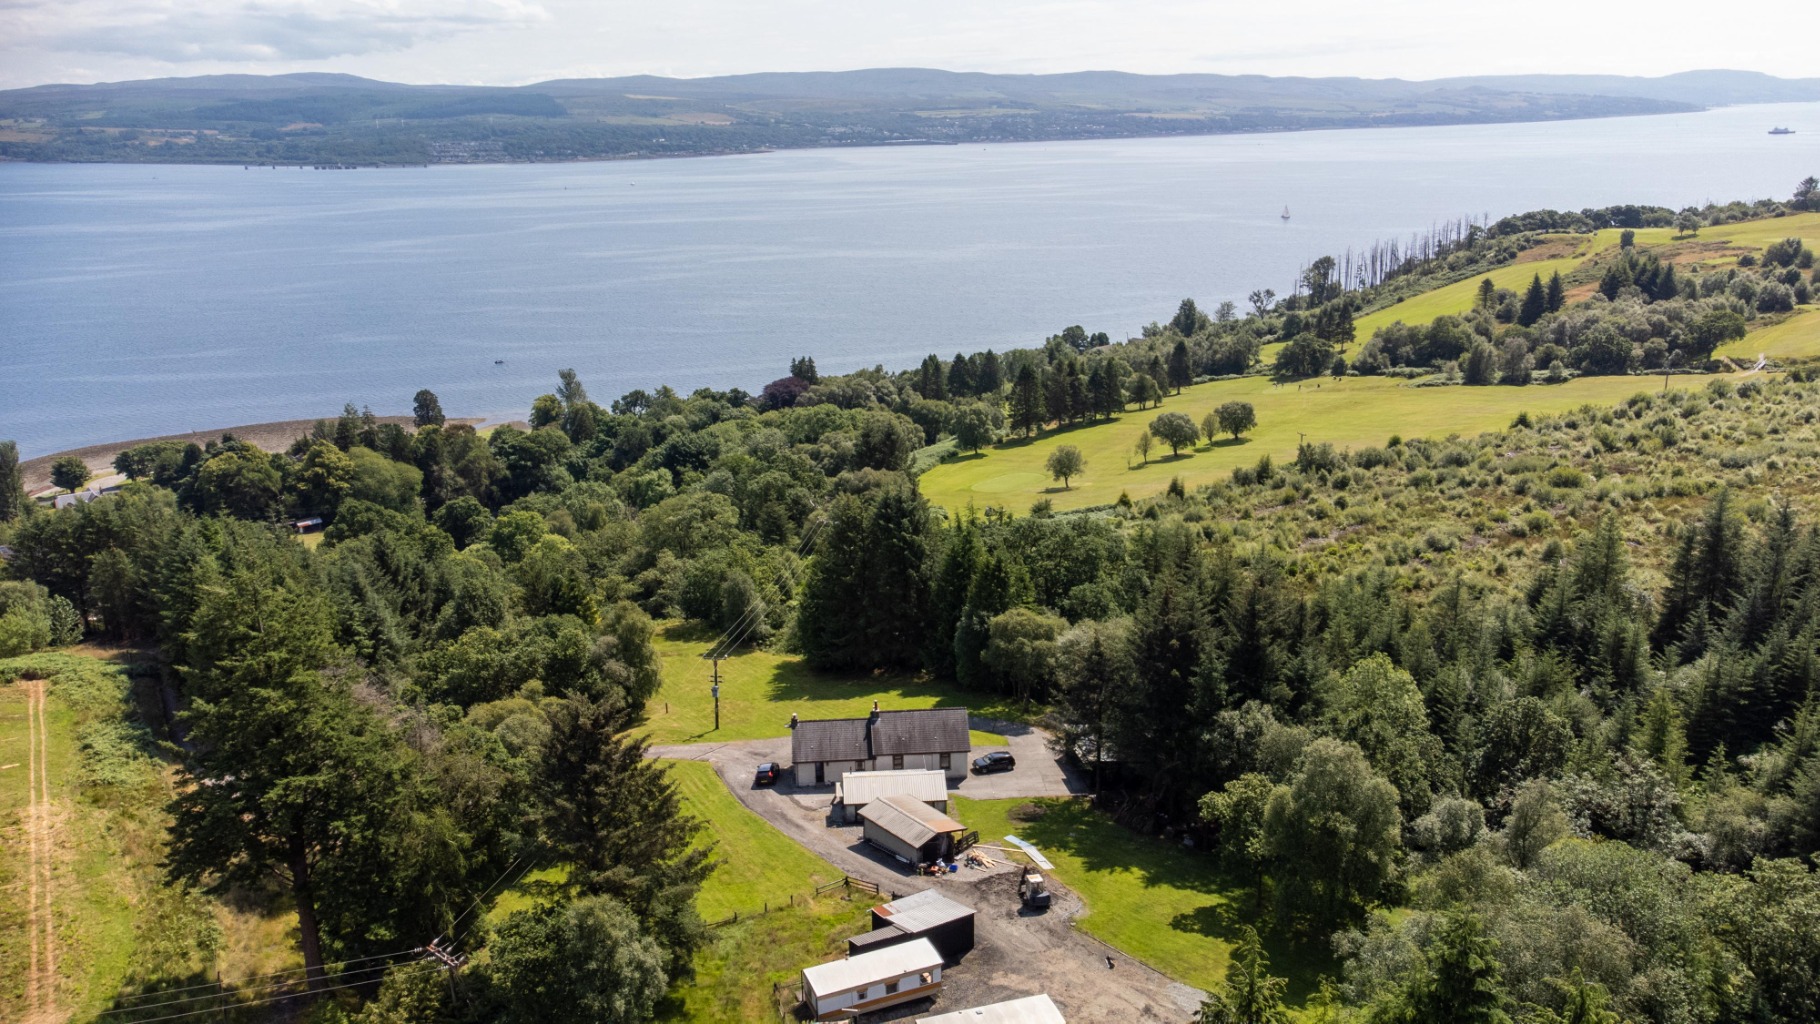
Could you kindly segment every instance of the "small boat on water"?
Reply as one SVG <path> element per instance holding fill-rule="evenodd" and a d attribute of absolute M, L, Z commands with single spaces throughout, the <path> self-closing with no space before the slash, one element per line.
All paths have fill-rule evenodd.
<path fill-rule="evenodd" d="M 1776 127 L 1769 131 L 1769 135 L 1789 135 L 1796 134 L 1794 130 L 1784 127 Z"/>
<path fill-rule="evenodd" d="M 505 361 L 502 359 L 496 359 L 494 362 L 495 365 L 502 365 Z"/>
<path fill-rule="evenodd" d="M 1287 204 L 1280 215 L 1282 220 L 1286 221 L 1291 218 L 1291 214 Z"/>

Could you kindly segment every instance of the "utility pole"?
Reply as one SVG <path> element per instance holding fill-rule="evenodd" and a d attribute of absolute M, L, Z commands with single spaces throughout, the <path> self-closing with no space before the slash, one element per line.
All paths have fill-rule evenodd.
<path fill-rule="evenodd" d="M 717 732 L 720 727 L 720 708 L 719 703 L 720 693 L 719 658 L 714 658 L 713 663 L 713 681 L 711 690 L 714 701 L 714 728 Z"/>

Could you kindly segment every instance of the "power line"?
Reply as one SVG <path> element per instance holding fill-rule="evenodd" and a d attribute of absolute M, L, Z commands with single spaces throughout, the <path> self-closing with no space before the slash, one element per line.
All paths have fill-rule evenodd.
<path fill-rule="evenodd" d="M 541 865 L 542 857 L 536 860 L 528 861 L 507 889 L 516 887 L 528 873 Z M 451 936 L 448 946 L 451 949 L 470 933 L 462 932 Z"/>
<path fill-rule="evenodd" d="M 756 627 L 761 609 L 756 603 L 749 607 L 733 625 L 727 628 L 703 656 L 709 660 L 722 660 Z M 826 518 L 820 516 L 817 509 L 818 516 L 807 527 L 795 554 L 799 559 L 807 551 L 826 522 Z M 733 639 L 734 632 L 738 632 L 738 639 Z"/>
<path fill-rule="evenodd" d="M 180 997 L 159 1002 L 116 1007 L 101 1011 L 97 1017 L 105 1017 L 111 1014 L 130 1014 L 159 1007 L 191 1002 L 200 999 L 211 999 L 218 996 L 245 995 L 297 984 L 300 980 L 307 984 L 309 979 L 292 979 L 270 982 L 238 988 L 221 987 L 221 991 Z M 326 981 L 386 970 L 397 965 L 389 963 L 383 963 L 360 968 L 339 971 L 326 974 L 319 980 Z M 186 989 L 172 989 L 144 994 L 149 995 L 169 995 Z M 293 974 L 306 967 L 274 974 Z M 373 979 L 366 978 L 352 984 L 363 984 Z M 190 991 L 211 986 L 189 986 Z M 421 947 L 406 952 L 414 953 L 421 952 Z M 388 954 L 385 956 L 395 956 L 403 954 Z"/>
<path fill-rule="evenodd" d="M 492 884 L 475 897 L 468 907 L 450 925 L 448 929 L 452 932 L 468 914 L 472 912 L 479 904 L 518 863 L 523 857 L 522 853 L 513 858 Z"/>
<path fill-rule="evenodd" d="M 287 993 L 236 1004 L 229 1007 L 214 1007 L 136 1020 L 132 1024 L 153 1024 L 157 1022 L 195 1016 L 199 1014 L 219 1014 L 228 1010 L 241 1010 L 284 1000 L 300 998 L 367 984 L 371 979 L 294 993 Z M 429 970 L 444 970 L 442 963 L 423 962 L 418 969 L 404 972 L 396 976 L 402 977 L 423 975 Z"/>
<path fill-rule="evenodd" d="M 225 988 L 225 982 L 216 981 L 170 989 L 166 989 L 116 996 L 116 1000 L 161 996 L 207 988 Z M 345 968 L 350 964 L 402 956 L 421 951 L 419 947 L 411 949 L 334 962 L 334 967 Z M 245 980 L 251 982 L 266 978 L 274 978 L 309 971 L 308 966 L 251 976 Z M 250 986 L 254 988 L 266 988 L 276 984 L 287 984 L 291 982 L 281 982 Z M 344 969 L 329 973 L 329 978 L 350 972 Z M 130 1009 L 141 1009 L 165 1003 L 142 1005 Z M 103 1014 L 116 1011 L 107 1009 Z M 172 1000 L 179 1003 L 184 1000 Z"/>

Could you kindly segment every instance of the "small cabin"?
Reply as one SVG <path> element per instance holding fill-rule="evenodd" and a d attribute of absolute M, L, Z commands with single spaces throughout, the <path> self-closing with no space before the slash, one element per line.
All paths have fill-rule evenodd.
<path fill-rule="evenodd" d="M 977 1007 L 917 1018 L 915 1024 L 1066 1024 L 1065 1019 L 1051 998 L 1045 993 Z"/>
<path fill-rule="evenodd" d="M 942 984 L 943 957 L 927 939 L 920 939 L 803 969 L 801 978 L 802 1001 L 814 1021 L 846 1020 L 860 1014 L 938 994 Z"/>
<path fill-rule="evenodd" d="M 291 524 L 295 533 L 302 534 L 313 532 L 322 528 L 324 524 L 323 517 L 309 517 L 295 521 Z"/>
<path fill-rule="evenodd" d="M 834 802 L 836 817 L 848 824 L 858 823 L 860 809 L 883 797 L 896 795 L 909 797 L 945 813 L 948 809 L 949 792 L 945 773 L 935 769 L 908 769 L 897 771 L 849 772 L 836 784 Z"/>
<path fill-rule="evenodd" d="M 953 856 L 965 830 L 963 825 L 943 813 L 911 797 L 892 794 L 869 804 L 860 811 L 864 838 L 875 846 L 909 865 L 920 865 Z"/>

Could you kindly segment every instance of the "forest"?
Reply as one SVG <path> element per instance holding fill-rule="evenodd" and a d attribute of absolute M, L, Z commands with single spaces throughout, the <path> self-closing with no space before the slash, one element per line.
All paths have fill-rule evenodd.
<path fill-rule="evenodd" d="M 1570 282 L 1538 277 L 1527 295 L 1490 290 L 1466 316 L 1352 336 L 1352 318 L 1399 296 L 1477 277 L 1548 232 L 1672 227 L 1684 211 L 1633 207 L 1527 215 L 1310 267 L 1297 294 L 1204 313 L 1191 301 L 1124 344 L 1071 326 L 1039 346 L 824 377 L 806 355 L 757 392 L 637 390 L 601 405 L 568 370 L 517 425 L 482 431 L 448 422 L 435 394 L 418 392 L 411 427 L 350 407 L 277 453 L 235 441 L 133 447 L 115 463 L 133 482 L 99 500 L 51 512 L 25 499 L 12 446 L 0 444 L 0 658 L 86 641 L 153 651 L 163 707 L 142 739 L 178 764 L 163 840 L 169 887 L 293 907 L 316 1021 L 650 1021 L 705 941 L 693 898 L 717 861 L 637 733 L 660 683 L 656 634 L 668 622 L 694 623 L 856 678 L 882 670 L 947 682 L 1045 721 L 1094 777 L 1093 805 L 1127 829 L 1184 843 L 1247 887 L 1250 932 L 1203 1010 L 1203 1021 L 1290 1020 L 1259 935 L 1328 949 L 1334 968 L 1293 1011 L 1299 1020 L 1705 1023 L 1820 1020 L 1820 663 L 1820 384 L 1812 366 L 1739 376 L 1711 360 L 1714 339 L 1813 300 L 1813 253 L 1798 240 L 1693 272 L 1622 244 Z M 1166 413 L 1174 392 L 1222 374 L 1402 373 L 1460 384 L 1547 385 L 1549 376 L 1661 370 L 1711 374 L 1703 386 L 1665 390 L 1651 377 L 1624 403 L 1517 420 L 1482 437 L 1397 437 L 1348 451 L 1309 437 L 1289 460 L 1262 458 L 1219 483 L 1081 511 L 932 506 L 915 479 L 942 458 L 1078 423 Z M 191 944 L 149 958 L 108 1021 L 208 1010 L 206 950 Z M 459 994 L 411 954 L 432 939 L 470 960 Z M 1810 180 L 1791 203 L 1696 210 L 1701 227 L 1820 203 Z M 319 542 L 301 543 L 287 524 L 311 516 L 327 523 Z M 529 898 L 508 914 L 486 909 L 512 888 Z M 1189 435 L 1243 432 L 1238 415 Z"/>

